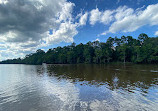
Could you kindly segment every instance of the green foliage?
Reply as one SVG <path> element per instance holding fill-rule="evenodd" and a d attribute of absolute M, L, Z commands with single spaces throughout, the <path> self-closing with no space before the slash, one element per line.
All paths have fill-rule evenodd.
<path fill-rule="evenodd" d="M 44 50 L 39 49 L 34 53 L 27 55 L 22 59 L 21 58 L 15 59 L 6 60 L 1 62 L 0 63 L 7 64 L 40 64 L 44 63 L 53 64 L 66 64 L 87 63 L 95 63 L 99 64 L 102 63 L 117 62 L 121 62 L 146 63 L 158 63 L 158 37 L 149 38 L 146 34 L 143 33 L 139 35 L 138 39 L 135 39 L 131 36 L 123 36 L 120 38 L 114 37 L 116 38 L 109 37 L 105 43 L 97 41 L 91 42 L 86 43 L 88 44 L 82 44 L 82 43 L 77 45 L 74 43 L 68 46 L 63 47 L 59 47 L 52 49 L 50 49 L 46 52 L 42 51 Z"/>

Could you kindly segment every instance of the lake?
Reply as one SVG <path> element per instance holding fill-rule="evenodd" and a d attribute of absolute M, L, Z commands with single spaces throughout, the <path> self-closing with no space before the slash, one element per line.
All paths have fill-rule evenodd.
<path fill-rule="evenodd" d="M 1 64 L 0 67 L 0 111 L 75 111 L 111 111 L 123 111 L 127 110 L 131 111 L 140 110 L 147 110 L 154 111 L 158 110 L 158 65 L 138 65 L 130 64 L 126 65 L 122 64 L 98 65 L 94 64 L 92 65 L 87 64 L 73 65 L 48 65 L 44 64 L 42 65 L 14 65 L 16 64 L 5 65 Z"/>

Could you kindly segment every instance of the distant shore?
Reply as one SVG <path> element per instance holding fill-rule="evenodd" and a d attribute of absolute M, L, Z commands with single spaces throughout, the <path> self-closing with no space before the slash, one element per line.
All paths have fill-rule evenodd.
<path fill-rule="evenodd" d="M 89 64 L 102 64 L 116 63 L 118 62 L 123 63 L 127 63 L 148 64 L 158 64 L 158 37 L 149 37 L 145 34 L 143 33 L 138 36 L 138 39 L 136 39 L 131 36 L 123 36 L 120 38 L 114 37 L 116 38 L 109 37 L 105 43 L 97 41 L 91 42 L 84 44 L 81 43 L 77 45 L 73 42 L 72 44 L 67 46 L 61 47 L 60 46 L 56 48 L 50 49 L 46 52 L 40 49 L 39 49 L 34 53 L 29 54 L 27 55 L 23 58 L 11 59 L 5 60 L 0 62 L 2 64 L 31 64 L 38 65 L 43 63 L 52 64 L 80 64 L 84 63 Z"/>

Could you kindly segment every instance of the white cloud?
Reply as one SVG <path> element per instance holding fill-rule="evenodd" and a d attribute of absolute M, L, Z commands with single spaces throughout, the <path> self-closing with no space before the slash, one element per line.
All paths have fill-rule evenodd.
<path fill-rule="evenodd" d="M 17 58 L 20 56 L 22 56 L 23 58 L 24 54 L 25 53 L 19 52 L 14 50 L 14 51 L 7 49 L 9 50 L 0 50 L 0 58 L 6 59 L 10 59 Z"/>
<path fill-rule="evenodd" d="M 90 13 L 90 24 L 93 25 L 98 22 L 101 23 L 105 24 L 109 24 L 113 19 L 114 17 L 111 15 L 115 12 L 114 11 L 106 10 L 103 12 L 99 11 L 99 9 L 97 8 L 95 9 L 93 9 Z"/>
<path fill-rule="evenodd" d="M 119 13 L 121 14 L 116 13 L 117 16 L 117 14 L 119 15 L 123 18 L 119 19 L 115 19 L 117 20 L 110 26 L 109 31 L 110 32 L 114 33 L 120 31 L 127 32 L 131 32 L 135 31 L 139 28 L 145 25 L 158 25 L 158 14 L 157 12 L 158 8 L 158 4 L 154 4 L 156 5 L 150 5 L 144 10 L 139 13 L 140 12 L 134 13 L 133 12 L 135 11 L 131 10 L 133 9 L 127 8 L 125 12 L 127 13 Z"/>
<path fill-rule="evenodd" d="M 0 0 L 0 4 L 7 4 L 8 2 L 8 0 Z"/>
<path fill-rule="evenodd" d="M 130 16 L 124 18 L 124 19 L 116 21 L 111 25 L 108 32 L 114 33 L 119 31 L 128 32 L 132 32 L 139 28 L 141 24 L 139 26 L 139 22 L 138 24 L 136 23 L 132 23 L 130 22 L 135 21 L 136 17 L 137 16 L 132 15 Z"/>
<path fill-rule="evenodd" d="M 75 23 L 73 18 L 72 15 L 73 8 L 75 5 L 74 3 L 68 2 L 65 0 L 30 0 L 26 1 L 20 0 L 0 0 L 0 5 L 3 5 L 3 7 L 0 6 L 0 38 L 1 40 L 0 45 L 0 49 L 4 49 L 3 50 L 0 54 L 1 58 L 0 59 L 1 60 L 7 59 L 6 58 L 2 53 L 8 54 L 8 58 L 20 57 L 22 55 L 26 55 L 24 54 L 30 53 L 43 46 L 48 46 L 48 45 L 57 43 L 62 42 L 73 42 L 73 37 L 78 33 L 77 28 L 79 25 L 79 23 Z M 54 30 L 52 35 L 48 34 L 48 33 L 50 29 Z M 85 16 L 82 21 L 82 25 L 85 20 Z M 13 52 L 13 55 L 9 54 Z"/>
<path fill-rule="evenodd" d="M 132 8 L 128 8 L 127 6 L 122 6 L 118 7 L 115 11 L 116 12 L 115 15 L 115 19 L 117 20 L 121 20 L 126 17 L 132 15 L 134 11 Z"/>
<path fill-rule="evenodd" d="M 156 30 L 155 35 L 158 36 L 158 31 L 157 32 Z"/>
<path fill-rule="evenodd" d="M 74 6 L 76 5 L 70 2 L 64 2 L 66 3 L 62 5 L 62 11 L 58 13 L 59 15 L 59 19 L 60 23 L 62 21 L 67 21 L 72 20 L 72 15 L 71 14 L 73 9 L 73 5 Z"/>
<path fill-rule="evenodd" d="M 109 31 L 105 31 L 100 34 L 98 34 L 98 36 L 102 35 L 106 35 L 108 32 Z"/>
<path fill-rule="evenodd" d="M 90 12 L 90 24 L 93 25 L 98 21 L 100 20 L 101 13 L 98 8 L 94 9 Z"/>
<path fill-rule="evenodd" d="M 100 20 L 101 18 L 100 22 L 104 24 L 109 24 L 114 18 L 112 14 L 115 12 L 113 11 L 107 10 L 103 12 L 101 17 Z"/>
<path fill-rule="evenodd" d="M 78 34 L 77 28 L 86 24 L 88 18 L 91 25 L 95 25 L 97 23 L 101 23 L 109 26 L 109 29 L 98 35 L 106 35 L 107 33 L 126 32 L 131 32 L 135 31 L 141 27 L 147 25 L 151 26 L 158 25 L 158 14 L 157 12 L 158 8 L 158 4 L 150 5 L 145 8 L 139 8 L 135 10 L 126 6 L 121 6 L 114 10 L 109 10 L 101 11 L 97 8 L 83 14 L 81 13 L 76 16 L 77 17 L 72 16 L 73 8 L 75 5 L 74 3 L 68 2 L 65 0 L 27 0 L 29 1 L 21 0 L 0 0 L 0 38 L 1 40 L 0 45 L 0 49 L 4 49 L 0 54 L 0 61 L 6 58 L 2 53 L 7 53 L 12 57 L 24 55 L 44 46 L 47 46 L 51 44 L 55 44 L 61 42 L 74 42 L 74 36 Z M 54 31 L 50 36 L 49 31 L 50 29 Z M 155 35 L 158 35 L 158 32 L 155 32 Z M 79 22 L 74 22 L 79 19 Z M 13 52 L 13 55 L 9 54 Z M 90 17 L 87 16 L 90 15 Z"/>
<path fill-rule="evenodd" d="M 106 35 L 108 33 L 125 32 L 131 32 L 135 31 L 141 27 L 147 25 L 151 26 L 156 25 L 158 25 L 158 14 L 157 12 L 158 8 L 158 4 L 153 4 L 155 5 L 150 5 L 144 10 L 140 10 L 143 8 L 139 9 L 141 8 L 135 10 L 131 8 L 129 8 L 126 6 L 120 7 L 115 10 L 114 9 L 112 15 L 108 16 L 108 18 L 113 18 L 113 17 L 116 19 L 113 19 L 113 23 L 110 25 L 109 30 L 106 31 L 99 35 Z"/>
<path fill-rule="evenodd" d="M 82 25 L 86 25 L 88 14 L 88 12 L 85 13 L 85 14 L 80 17 L 79 24 Z"/>
<path fill-rule="evenodd" d="M 73 42 L 73 37 L 79 32 L 76 30 L 77 24 L 72 24 L 69 22 L 65 22 L 67 23 L 61 23 L 61 24 L 58 30 L 54 30 L 52 35 L 48 34 L 50 33 L 48 32 L 44 34 L 48 37 L 42 39 L 46 42 L 46 43 L 42 45 L 46 45 L 54 43 L 58 43 L 62 41 L 69 43 L 69 42 Z"/>

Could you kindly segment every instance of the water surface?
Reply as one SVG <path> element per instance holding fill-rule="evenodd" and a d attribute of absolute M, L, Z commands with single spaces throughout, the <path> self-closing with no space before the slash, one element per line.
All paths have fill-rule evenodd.
<path fill-rule="evenodd" d="M 158 65 L 119 65 L 93 65 L 83 64 L 81 65 L 0 65 L 0 111 L 71 111 L 75 110 L 80 111 L 102 111 L 109 110 L 114 111 L 121 110 L 119 111 L 130 110 L 132 111 L 137 110 L 149 110 L 156 111 L 158 108 Z"/>

